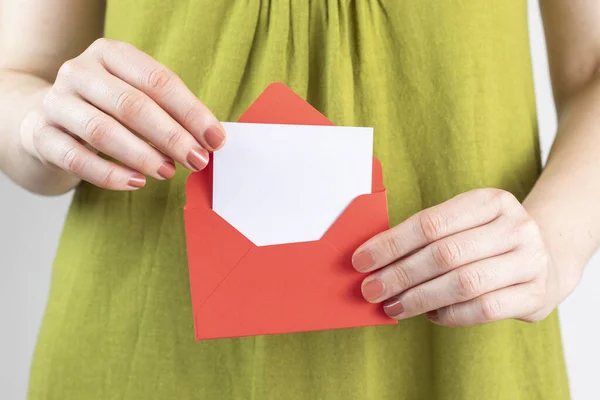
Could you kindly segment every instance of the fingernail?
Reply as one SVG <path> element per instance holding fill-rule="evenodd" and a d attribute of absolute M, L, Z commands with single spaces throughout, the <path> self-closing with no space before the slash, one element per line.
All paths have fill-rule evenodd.
<path fill-rule="evenodd" d="M 209 161 L 209 157 L 207 152 L 203 149 L 192 149 L 188 154 L 187 158 L 187 162 L 194 168 L 199 171 L 205 168 Z"/>
<path fill-rule="evenodd" d="M 132 187 L 139 188 L 144 187 L 146 183 L 146 179 L 143 175 L 139 174 L 135 174 L 130 177 L 128 181 L 128 185 Z"/>
<path fill-rule="evenodd" d="M 431 321 L 434 322 L 438 322 L 439 320 L 439 316 L 437 311 L 435 309 L 434 311 L 430 311 L 426 313 L 427 318 Z"/>
<path fill-rule="evenodd" d="M 396 300 L 392 302 L 384 305 L 384 310 L 387 315 L 391 317 L 394 317 L 400 315 L 404 310 L 402 304 L 400 300 Z"/>
<path fill-rule="evenodd" d="M 217 150 L 222 146 L 225 141 L 225 133 L 220 129 L 216 127 L 208 127 L 204 133 L 204 138 L 211 150 Z"/>
<path fill-rule="evenodd" d="M 355 269 L 359 271 L 365 271 L 371 268 L 374 263 L 374 259 L 372 253 L 367 251 L 356 254 L 352 259 L 352 263 Z"/>
<path fill-rule="evenodd" d="M 157 171 L 160 176 L 165 179 L 169 179 L 173 177 L 175 175 L 176 169 L 174 163 L 170 161 L 166 161 L 161 164 L 161 165 Z"/>
<path fill-rule="evenodd" d="M 377 279 L 373 279 L 362 285 L 362 293 L 364 298 L 368 301 L 375 301 L 384 294 L 384 287 L 383 282 Z"/>

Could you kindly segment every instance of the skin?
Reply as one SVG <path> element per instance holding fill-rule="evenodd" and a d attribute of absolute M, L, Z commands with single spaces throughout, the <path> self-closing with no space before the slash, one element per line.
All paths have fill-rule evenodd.
<path fill-rule="evenodd" d="M 600 116 L 595 111 L 600 105 L 600 4 L 595 0 L 541 0 L 559 127 L 549 160 L 533 190 L 521 205 L 509 192 L 491 188 L 469 191 L 432 208 L 420 212 L 390 230 L 379 234 L 358 248 L 353 258 L 353 267 L 366 274 L 362 291 L 368 301 L 381 303 L 390 317 L 400 319 L 426 313 L 434 323 L 450 326 L 470 325 L 512 318 L 532 322 L 542 320 L 577 287 L 585 264 L 600 245 L 600 180 L 597 175 L 600 168 Z M 145 184 L 147 178 L 168 179 L 174 175 L 173 160 L 192 170 L 204 168 L 208 152 L 220 148 L 226 139 L 218 120 L 185 86 L 173 72 L 129 44 L 101 39 L 105 3 L 100 0 L 0 0 L 0 169 L 21 186 L 33 192 L 48 195 L 64 194 L 83 180 L 110 190 L 137 190 Z M 96 153 L 105 153 L 120 162 L 107 161 Z"/>
<path fill-rule="evenodd" d="M 529 322 L 540 321 L 556 308 L 575 288 L 580 281 L 585 264 L 600 245 L 600 181 L 598 174 L 600 170 L 600 116 L 597 112 L 600 102 L 600 3 L 594 0 L 549 0 L 540 2 L 546 34 L 552 82 L 558 117 L 558 131 L 546 167 L 533 189 L 521 205 L 510 193 L 495 189 L 480 189 L 465 193 L 432 208 L 421 211 L 397 226 L 367 241 L 354 253 L 353 264 L 357 270 L 370 274 L 363 282 L 363 294 L 368 301 L 382 303 L 387 315 L 399 320 L 426 313 L 431 322 L 447 326 L 467 326 L 512 318 Z"/>
<path fill-rule="evenodd" d="M 208 162 L 208 153 L 221 147 L 225 140 L 224 131 L 216 117 L 196 97 L 174 73 L 151 57 L 129 44 L 101 38 L 105 4 L 101 1 L 83 2 L 72 0 L 26 0 L 16 1 L 2 0 L 0 53 L 6 55 L 0 63 L 0 103 L 3 123 L 0 132 L 0 168 L 19 184 L 32 191 L 48 195 L 65 193 L 84 180 L 103 188 L 114 190 L 136 190 L 145 185 L 147 176 L 157 179 L 170 179 L 175 173 L 174 161 L 193 171 L 203 169 Z M 120 162 L 109 161 L 99 156 L 99 151 Z"/>

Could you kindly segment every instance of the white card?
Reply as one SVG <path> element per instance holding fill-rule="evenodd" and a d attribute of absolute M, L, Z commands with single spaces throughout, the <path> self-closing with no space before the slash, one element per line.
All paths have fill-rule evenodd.
<path fill-rule="evenodd" d="M 371 193 L 373 128 L 353 127 L 235 123 L 222 123 L 228 137 L 225 146 L 214 154 L 213 210 L 233 226 L 257 246 L 313 241 L 321 238 L 354 198 L 362 194 Z"/>

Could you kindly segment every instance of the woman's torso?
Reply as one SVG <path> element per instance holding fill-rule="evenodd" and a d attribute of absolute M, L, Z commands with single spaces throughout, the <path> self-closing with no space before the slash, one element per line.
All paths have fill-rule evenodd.
<path fill-rule="evenodd" d="M 269 83 L 282 80 L 338 125 L 374 126 L 376 155 L 382 162 L 392 225 L 412 214 L 475 187 L 506 188 L 522 199 L 536 180 L 540 167 L 527 27 L 526 0 L 264 0 L 214 1 L 108 0 L 105 36 L 132 43 L 178 73 L 193 92 L 223 121 L 236 120 Z M 421 316 L 389 326 L 199 342 L 194 341 L 183 224 L 184 186 L 188 172 L 181 168 L 171 181 L 150 181 L 145 189 L 132 193 L 104 191 L 84 183 L 76 191 L 55 262 L 50 297 L 32 368 L 29 399 L 328 399 L 566 399 L 568 395 L 557 316 L 534 325 L 510 321 L 469 328 L 451 329 L 431 325 Z"/>

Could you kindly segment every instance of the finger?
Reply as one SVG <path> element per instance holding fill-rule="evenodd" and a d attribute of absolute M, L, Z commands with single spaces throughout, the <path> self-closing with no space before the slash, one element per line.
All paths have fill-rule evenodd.
<path fill-rule="evenodd" d="M 524 259 L 519 252 L 511 252 L 503 255 L 482 260 L 456 269 L 446 274 L 412 288 L 403 293 L 388 300 L 384 305 L 384 310 L 388 316 L 397 319 L 404 319 L 455 304 L 468 301 L 487 293 L 517 284 L 533 280 L 536 276 L 536 269 L 534 265 L 524 265 Z"/>
<path fill-rule="evenodd" d="M 175 166 L 169 158 L 128 130 L 114 119 L 83 100 L 71 95 L 64 95 L 59 97 L 56 93 L 51 91 L 46 98 L 44 104 L 48 121 L 62 127 L 91 145 L 95 149 L 114 158 L 135 170 L 158 179 L 168 179 L 173 177 L 175 173 Z"/>
<path fill-rule="evenodd" d="M 145 93 L 165 110 L 197 139 L 207 150 L 216 150 L 223 146 L 225 139 L 225 132 L 218 120 L 210 110 L 191 92 L 180 78 L 173 72 L 150 56 L 127 43 L 102 39 L 94 44 L 90 49 L 109 72 L 141 91 Z"/>
<path fill-rule="evenodd" d="M 77 94 L 89 102 L 150 142 L 162 152 L 188 168 L 195 171 L 203 169 L 207 164 L 209 159 L 207 151 L 198 143 L 196 139 L 150 98 L 146 95 L 98 66 L 97 68 L 84 68 L 79 82 L 74 84 L 74 89 Z"/>
<path fill-rule="evenodd" d="M 144 186 L 146 181 L 144 176 L 128 168 L 103 159 L 68 134 L 51 125 L 44 125 L 36 135 L 35 147 L 38 153 L 45 161 L 99 187 L 112 190 L 135 190 Z"/>
<path fill-rule="evenodd" d="M 543 308 L 544 300 L 539 290 L 533 282 L 529 283 L 516 285 L 485 294 L 481 296 L 463 303 L 456 304 L 442 308 L 428 314 L 428 318 L 433 322 L 437 324 L 453 327 L 458 326 L 468 326 L 498 321 L 511 318 L 522 319 L 526 318 L 531 315 L 536 315 Z"/>
<path fill-rule="evenodd" d="M 511 218 L 501 217 L 488 224 L 447 237 L 433 243 L 424 248 L 377 271 L 366 278 L 364 287 L 374 280 L 381 280 L 384 291 L 375 299 L 367 289 L 365 298 L 372 302 L 379 302 L 389 298 L 459 267 L 473 262 L 505 253 L 515 248 L 518 244 L 517 231 L 513 226 Z"/>
<path fill-rule="evenodd" d="M 422 211 L 414 215 L 395 227 L 372 238 L 359 247 L 354 254 L 353 259 L 354 268 L 362 272 L 368 272 L 378 269 L 423 247 L 442 238 L 479 226 L 486 224 L 503 214 L 507 215 L 517 212 L 521 208 L 519 202 L 508 192 L 496 189 L 478 189 L 457 196 L 441 204 Z"/>

